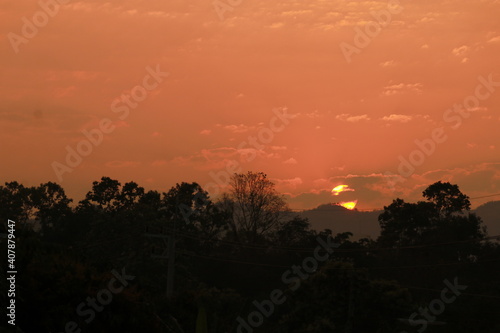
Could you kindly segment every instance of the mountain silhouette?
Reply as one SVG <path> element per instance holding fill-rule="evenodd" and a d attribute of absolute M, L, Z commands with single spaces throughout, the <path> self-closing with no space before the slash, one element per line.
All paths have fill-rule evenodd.
<path fill-rule="evenodd" d="M 312 229 L 319 230 L 330 229 L 335 233 L 352 232 L 354 240 L 365 238 L 376 239 L 380 234 L 380 227 L 378 221 L 378 217 L 384 210 L 364 211 L 350 210 L 335 204 L 323 204 L 313 209 L 303 211 L 299 215 L 302 217 L 308 218 Z M 487 228 L 488 235 L 491 236 L 500 234 L 500 201 L 492 201 L 486 203 L 471 211 L 483 219 L 483 223 Z"/>
<path fill-rule="evenodd" d="M 500 234 L 500 201 L 492 201 L 484 204 L 475 209 L 474 212 L 483 219 L 484 225 L 486 225 L 488 234 L 491 236 Z"/>

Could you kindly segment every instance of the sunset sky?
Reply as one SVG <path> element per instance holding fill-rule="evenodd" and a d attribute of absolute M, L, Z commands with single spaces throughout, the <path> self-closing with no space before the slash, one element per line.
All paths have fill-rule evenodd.
<path fill-rule="evenodd" d="M 47 4 L 48 15 L 36 0 L 0 0 L 0 143 L 0 182 L 16 180 L 30 187 L 49 181 L 59 182 L 75 201 L 81 200 L 94 182 L 104 175 L 125 182 L 133 180 L 147 189 L 166 191 L 178 182 L 197 182 L 216 197 L 216 178 L 223 187 L 227 170 L 264 171 L 286 197 L 292 209 L 306 209 L 330 202 L 357 200 L 357 209 L 381 208 L 397 197 L 416 202 L 428 185 L 439 180 L 455 183 L 471 198 L 500 193 L 500 0 L 419 0 L 373 1 L 171 0 L 62 1 L 58 8 Z M 67 164 L 67 148 L 88 152 L 74 168 Z M 88 142 L 84 132 L 96 133 L 97 145 Z M 330 190 L 342 184 L 350 186 L 336 195 Z M 499 197 L 472 200 L 473 207 Z M 414 160 L 414 172 L 406 172 Z M 401 168 L 401 157 L 409 162 Z M 57 4 L 56 0 L 40 2 Z M 420 149 L 415 141 L 423 142 Z"/>

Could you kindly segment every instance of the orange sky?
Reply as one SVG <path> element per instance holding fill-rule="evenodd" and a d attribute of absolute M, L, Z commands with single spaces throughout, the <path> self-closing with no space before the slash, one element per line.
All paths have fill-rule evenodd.
<path fill-rule="evenodd" d="M 214 195 L 217 190 L 210 183 L 215 173 L 223 186 L 228 162 L 238 170 L 264 171 L 287 196 L 293 209 L 316 207 L 319 203 L 358 200 L 357 209 L 380 208 L 398 196 L 411 201 L 419 200 L 423 189 L 438 179 L 458 184 L 463 192 L 472 197 L 500 193 L 500 2 L 497 0 L 401 0 L 398 7 L 394 1 L 297 1 L 222 0 L 217 3 L 219 13 L 211 0 L 107 1 L 60 0 L 61 6 L 47 5 L 48 16 L 37 1 L 0 1 L 0 181 L 16 180 L 28 186 L 50 181 L 60 182 L 72 198 L 81 200 L 94 181 L 105 175 L 123 182 L 132 180 L 147 188 L 166 191 L 177 182 L 197 182 Z M 414 172 L 403 175 L 392 189 L 390 173 L 399 175 L 400 155 L 408 161 L 411 155 L 416 164 Z M 73 168 L 65 162 L 68 148 L 92 150 Z M 358 36 L 370 27 L 377 29 L 373 13 L 388 13 L 379 29 L 368 33 L 372 36 Z M 82 131 L 102 134 L 102 143 L 90 144 Z M 331 188 L 344 183 L 352 190 L 332 195 Z M 415 140 L 427 143 L 428 154 L 418 152 Z M 54 161 L 61 168 L 62 164 L 72 172 L 54 172 Z M 454 104 L 467 104 L 461 113 L 453 111 Z M 500 197 L 472 200 L 474 206 Z M 285 108 L 289 118 L 274 120 Z M 135 94 L 129 105 L 122 96 Z M 345 47 L 357 50 L 345 56 Z M 56 0 L 42 0 L 41 3 L 57 4 Z M 257 137 L 253 145 L 249 137 Z"/>

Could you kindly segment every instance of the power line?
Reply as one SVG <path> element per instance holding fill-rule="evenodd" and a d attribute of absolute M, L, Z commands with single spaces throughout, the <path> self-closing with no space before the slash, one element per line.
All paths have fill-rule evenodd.
<path fill-rule="evenodd" d="M 278 265 L 262 263 L 254 262 L 240 261 L 240 260 L 224 258 L 213 256 L 199 255 L 184 251 L 176 251 L 179 253 L 189 256 L 207 259 L 211 260 L 227 262 L 243 264 L 258 266 L 262 266 L 280 268 L 290 268 L 290 266 Z"/>
<path fill-rule="evenodd" d="M 500 196 L 500 193 L 495 193 L 497 194 L 494 194 L 482 196 L 471 198 L 469 199 L 471 200 L 485 198 L 487 197 Z"/>
<path fill-rule="evenodd" d="M 460 292 L 461 295 L 465 295 L 478 297 L 482 297 L 491 298 L 500 299 L 500 296 L 487 295 L 481 294 L 468 293 Z M 429 288 L 417 287 L 402 285 L 400 286 L 410 289 L 423 290 L 439 292 L 442 292 L 442 290 L 433 289 Z"/>
<path fill-rule="evenodd" d="M 390 250 L 413 249 L 447 245 L 461 244 L 479 242 L 489 240 L 496 240 L 500 239 L 500 235 L 494 235 L 479 239 L 475 239 L 458 241 L 427 244 L 398 247 L 375 248 L 345 249 L 339 249 L 335 251 L 344 253 L 349 252 L 368 252 Z M 265 250 L 278 250 L 302 252 L 311 252 L 315 250 L 315 246 L 311 248 L 307 247 L 290 247 L 270 245 L 244 244 L 232 241 L 222 240 L 213 240 L 216 242 L 245 248 Z M 188 238 L 201 241 L 209 241 L 214 239 L 202 238 L 197 235 L 196 234 L 184 231 L 176 230 L 176 234 L 184 238 Z M 173 231 L 169 227 L 166 231 Z"/>
<path fill-rule="evenodd" d="M 407 269 L 412 268 L 435 267 L 445 266 L 464 265 L 474 265 L 483 263 L 488 262 L 500 261 L 500 258 L 496 258 L 494 259 L 487 259 L 474 262 L 453 262 L 443 263 L 429 264 L 413 265 L 391 266 L 380 266 L 370 267 L 366 266 L 360 267 L 353 267 L 345 268 L 347 267 L 335 268 L 327 268 L 327 270 L 386 270 Z M 245 261 L 234 259 L 226 258 L 215 256 L 200 255 L 184 251 L 177 251 L 180 253 L 188 256 L 202 258 L 210 260 L 228 262 L 256 266 L 263 266 L 279 268 L 290 268 L 292 265 L 286 266 L 282 265 L 270 264 L 255 262 Z"/>

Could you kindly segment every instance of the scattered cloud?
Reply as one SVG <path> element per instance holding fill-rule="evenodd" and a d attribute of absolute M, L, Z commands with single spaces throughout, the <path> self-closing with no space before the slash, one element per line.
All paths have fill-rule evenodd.
<path fill-rule="evenodd" d="M 496 36 L 492 38 L 487 41 L 489 43 L 500 43 L 500 36 Z"/>
<path fill-rule="evenodd" d="M 370 119 L 367 114 L 366 114 L 355 116 L 348 114 L 341 114 L 334 117 L 338 120 L 350 122 L 354 122 L 365 121 L 370 120 Z"/>
<path fill-rule="evenodd" d="M 271 179 L 274 183 L 275 183 L 277 187 L 284 189 L 294 189 L 298 187 L 299 185 L 303 184 L 303 180 L 299 177 L 294 177 L 296 178 L 286 179 L 275 179 L 277 178 Z"/>
<path fill-rule="evenodd" d="M 453 55 L 458 56 L 462 56 L 466 54 L 469 50 L 470 48 L 468 46 L 464 45 L 453 49 L 452 52 Z"/>
<path fill-rule="evenodd" d="M 276 22 L 272 24 L 269 27 L 269 28 L 274 29 L 282 28 L 285 24 L 282 22 Z"/>
<path fill-rule="evenodd" d="M 396 65 L 394 64 L 396 64 L 394 60 L 388 60 L 390 61 L 386 61 L 379 64 L 379 66 L 384 67 L 392 67 Z"/>
<path fill-rule="evenodd" d="M 223 127 L 223 128 L 228 130 L 234 133 L 244 133 L 249 131 L 250 130 L 254 129 L 256 128 L 252 126 L 248 126 L 243 124 L 238 124 L 240 125 L 227 125 Z"/>
<path fill-rule="evenodd" d="M 406 123 L 410 121 L 413 117 L 411 116 L 399 114 L 392 114 L 388 116 L 385 116 L 381 118 L 383 121 L 396 122 Z"/>
<path fill-rule="evenodd" d="M 407 84 L 401 83 L 397 84 L 395 84 L 384 87 L 383 90 L 382 95 L 386 96 L 390 96 L 399 94 L 408 93 L 408 92 L 413 93 L 421 94 L 423 85 L 422 83 L 409 83 Z"/>

